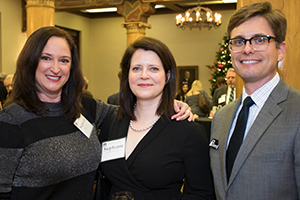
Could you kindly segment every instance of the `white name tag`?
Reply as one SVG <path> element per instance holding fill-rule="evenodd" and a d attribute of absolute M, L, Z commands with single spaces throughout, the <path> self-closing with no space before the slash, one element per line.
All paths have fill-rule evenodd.
<path fill-rule="evenodd" d="M 93 126 L 81 113 L 80 116 L 80 117 L 75 120 L 74 124 L 86 137 L 90 138 L 92 132 Z"/>
<path fill-rule="evenodd" d="M 106 162 L 104 161 L 112 160 L 120 158 L 125 157 L 125 147 L 126 137 L 123 138 L 110 141 L 103 142 L 102 145 L 102 153 L 101 162 Z"/>
<path fill-rule="evenodd" d="M 226 101 L 226 95 L 225 94 L 223 95 L 218 99 L 218 103 L 220 104 Z"/>

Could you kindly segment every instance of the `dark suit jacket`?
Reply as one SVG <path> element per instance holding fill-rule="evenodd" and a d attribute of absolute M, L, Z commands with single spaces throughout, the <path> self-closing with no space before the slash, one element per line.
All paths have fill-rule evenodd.
<path fill-rule="evenodd" d="M 140 142 L 126 161 L 124 158 L 108 161 L 101 163 L 101 169 L 104 174 L 113 184 L 111 193 L 119 191 L 131 191 L 137 200 L 165 200 L 186 199 L 191 200 L 210 199 L 214 199 L 213 186 L 209 163 L 209 152 L 208 143 L 204 136 L 205 132 L 202 126 L 192 122 L 182 121 L 178 122 L 174 121 L 169 121 L 166 117 L 162 117 L 152 128 Z M 126 118 L 116 122 L 109 137 L 109 140 L 126 137 L 129 125 L 129 119 Z M 187 181 L 186 189 L 189 194 L 183 195 L 179 192 L 185 177 Z"/>
<path fill-rule="evenodd" d="M 4 82 L 0 81 L 0 100 L 3 104 L 4 102 L 5 101 L 7 96 L 7 92 L 6 88 L 3 83 Z"/>
<path fill-rule="evenodd" d="M 216 89 L 213 96 L 213 106 L 220 106 L 218 105 L 225 106 L 226 104 L 226 99 L 225 97 L 225 102 L 224 102 L 220 104 L 218 102 L 219 98 L 223 95 L 225 95 L 223 94 L 227 95 L 228 87 L 226 84 L 225 86 L 223 86 L 219 88 Z"/>
<path fill-rule="evenodd" d="M 300 100 L 300 91 L 286 84 L 281 77 L 280 81 L 274 89 L 258 114 L 244 141 L 241 146 L 232 169 L 229 182 L 227 185 L 225 164 L 226 154 L 226 143 L 228 139 L 228 135 L 234 116 L 241 102 L 241 95 L 238 99 L 219 110 L 214 116 L 212 122 L 212 138 L 218 141 L 219 149 L 211 148 L 210 152 L 212 169 L 217 199 L 222 200 L 239 200 L 243 199 L 268 200 L 292 200 L 300 198 L 300 108 L 299 104 Z"/>
<path fill-rule="evenodd" d="M 108 97 L 107 102 L 109 104 L 115 105 L 119 105 L 119 93 L 120 92 L 116 93 Z"/>

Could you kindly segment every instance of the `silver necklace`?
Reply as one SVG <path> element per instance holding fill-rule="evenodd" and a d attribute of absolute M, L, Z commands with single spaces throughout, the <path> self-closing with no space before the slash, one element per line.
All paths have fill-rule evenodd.
<path fill-rule="evenodd" d="M 154 124 L 158 121 L 160 117 L 158 117 L 155 121 L 148 126 L 144 128 L 140 129 L 137 129 L 133 127 L 132 123 L 133 123 L 131 119 L 130 121 L 130 127 L 133 131 L 140 132 L 145 131 L 149 129 L 154 126 Z"/>

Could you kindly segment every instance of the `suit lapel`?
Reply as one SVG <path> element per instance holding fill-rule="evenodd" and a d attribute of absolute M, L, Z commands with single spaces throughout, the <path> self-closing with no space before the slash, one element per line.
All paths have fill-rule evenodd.
<path fill-rule="evenodd" d="M 281 78 L 281 80 L 270 95 L 269 97 L 260 111 L 251 127 L 238 153 L 232 170 L 228 186 L 229 188 L 241 167 L 253 149 L 267 129 L 273 122 L 282 111 L 281 107 L 277 104 L 285 100 L 286 100 L 288 92 L 288 86 L 284 82 Z"/>
<path fill-rule="evenodd" d="M 128 167 L 130 167 L 130 166 L 141 151 L 150 144 L 152 140 L 156 138 L 170 122 L 168 118 L 163 115 L 149 131 L 142 139 L 138 144 L 129 157 L 128 156 L 127 163 Z"/>

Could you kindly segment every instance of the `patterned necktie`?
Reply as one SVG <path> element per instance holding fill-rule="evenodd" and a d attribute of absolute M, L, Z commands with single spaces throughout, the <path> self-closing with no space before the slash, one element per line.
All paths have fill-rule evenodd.
<path fill-rule="evenodd" d="M 234 88 L 232 88 L 231 91 L 229 98 L 229 103 L 233 101 L 234 99 Z"/>
<path fill-rule="evenodd" d="M 245 131 L 247 123 L 248 117 L 249 109 L 254 103 L 250 96 L 249 96 L 243 101 L 243 106 L 238 116 L 237 120 L 236 125 L 231 138 L 229 144 L 226 155 L 226 165 L 227 179 L 227 183 L 229 180 L 231 172 L 236 156 L 243 141 Z"/>

